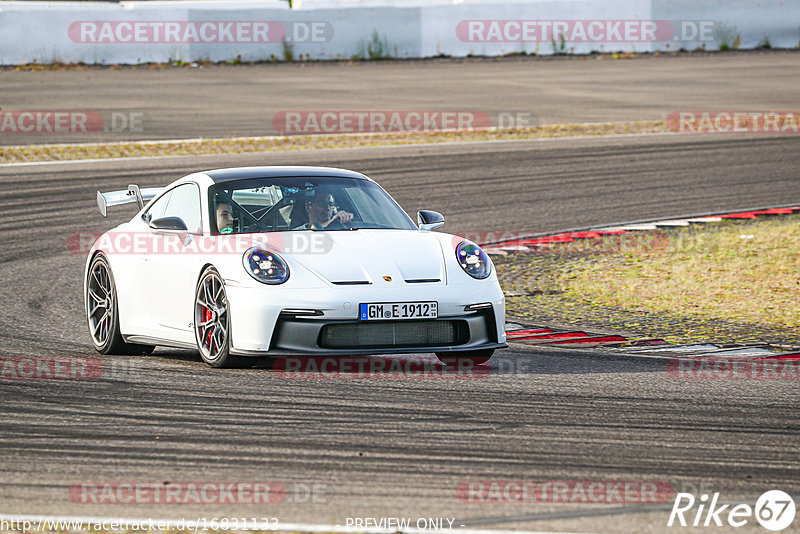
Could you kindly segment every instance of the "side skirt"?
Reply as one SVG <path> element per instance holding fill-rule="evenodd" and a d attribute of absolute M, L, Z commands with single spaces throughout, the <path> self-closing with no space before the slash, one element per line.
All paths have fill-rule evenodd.
<path fill-rule="evenodd" d="M 131 343 L 153 345 L 165 347 L 188 349 L 192 349 L 196 350 L 197 348 L 196 344 L 170 340 L 166 340 L 147 336 L 135 335 L 130 335 L 128 336 L 123 336 L 124 342 Z"/>

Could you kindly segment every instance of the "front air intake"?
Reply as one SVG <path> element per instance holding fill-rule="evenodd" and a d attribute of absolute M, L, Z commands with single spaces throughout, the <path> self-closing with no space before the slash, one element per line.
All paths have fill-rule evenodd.
<path fill-rule="evenodd" d="M 404 321 L 371 322 L 339 324 L 329 324 L 323 327 L 319 343 L 320 347 L 333 349 L 358 348 L 379 349 L 383 348 L 451 346 L 467 343 L 469 336 L 469 328 L 467 322 L 462 320 L 431 320 L 427 321 Z"/>

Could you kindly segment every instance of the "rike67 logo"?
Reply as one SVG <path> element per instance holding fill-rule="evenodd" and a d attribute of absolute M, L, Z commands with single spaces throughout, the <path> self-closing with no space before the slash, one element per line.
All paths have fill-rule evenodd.
<path fill-rule="evenodd" d="M 678 493 L 668 520 L 667 526 L 695 527 L 724 526 L 724 522 L 735 528 L 745 526 L 754 518 L 762 527 L 771 531 L 780 531 L 791 525 L 795 517 L 796 511 L 795 502 L 791 496 L 780 490 L 771 490 L 762 494 L 756 501 L 755 506 L 745 503 L 719 503 L 719 493 L 714 493 L 709 500 L 709 494 L 702 494 L 698 500 L 690 493 Z"/>

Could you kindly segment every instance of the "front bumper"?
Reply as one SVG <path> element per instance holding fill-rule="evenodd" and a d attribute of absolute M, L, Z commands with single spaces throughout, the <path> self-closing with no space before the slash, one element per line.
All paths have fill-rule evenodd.
<path fill-rule="evenodd" d="M 412 353 L 455 352 L 502 348 L 506 347 L 504 327 L 505 311 L 503 295 L 498 286 L 488 284 L 479 291 L 456 291 L 448 287 L 432 288 L 418 293 L 402 291 L 390 296 L 365 290 L 336 291 L 323 300 L 319 291 L 307 293 L 301 290 L 291 292 L 291 300 L 277 298 L 275 291 L 266 298 L 257 298 L 264 292 L 248 288 L 232 286 L 226 287 L 230 307 L 232 354 L 247 356 L 404 354 Z M 358 304 L 362 302 L 402 302 L 432 300 L 439 302 L 439 318 L 431 320 L 359 321 Z M 322 311 L 322 316 L 303 316 L 286 310 L 313 309 Z M 490 303 L 492 307 L 466 312 L 465 307 L 480 302 Z M 464 295 L 454 299 L 453 295 Z"/>
<path fill-rule="evenodd" d="M 505 348 L 507 343 L 498 343 L 493 310 L 456 318 L 451 317 L 425 321 L 390 321 L 367 324 L 356 321 L 327 321 L 289 316 L 281 316 L 275 328 L 273 337 L 267 356 L 304 355 L 321 355 L 400 354 L 427 352 L 453 352 Z M 434 330 L 439 326 L 444 326 L 441 330 L 453 332 L 451 338 L 447 333 L 425 338 L 426 330 Z M 264 356 L 264 352 L 233 350 L 234 355 Z M 330 332 L 336 327 L 341 332 L 332 336 Z M 377 331 L 364 333 L 371 327 Z M 380 335 L 390 331 L 393 335 Z"/>

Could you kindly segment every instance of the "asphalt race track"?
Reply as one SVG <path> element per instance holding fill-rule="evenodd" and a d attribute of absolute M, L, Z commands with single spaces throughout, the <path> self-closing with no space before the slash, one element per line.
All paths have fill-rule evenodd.
<path fill-rule="evenodd" d="M 72 142 L 93 142 L 115 140 L 276 135 L 273 119 L 280 111 L 439 110 L 485 112 L 497 126 L 500 113 L 528 113 L 532 125 L 613 121 L 663 120 L 672 111 L 692 110 L 795 111 L 800 97 L 797 75 L 800 57 L 797 51 L 753 51 L 720 54 L 693 54 L 689 57 L 645 56 L 632 61 L 590 57 L 538 58 L 509 58 L 489 60 L 399 61 L 368 63 L 277 64 L 157 69 L 139 68 L 17 72 L 0 69 L 3 111 L 44 110 L 101 112 L 108 131 L 75 134 L 38 132 L 34 135 L 0 131 L 0 146 Z M 136 131 L 131 131 L 128 119 L 136 119 Z M 113 114 L 126 118 L 113 123 Z"/>
<path fill-rule="evenodd" d="M 585 352 L 517 346 L 497 353 L 488 374 L 467 379 L 383 379 L 291 380 L 266 369 L 212 370 L 191 352 L 159 349 L 150 357 L 98 357 L 105 372 L 93 380 L 0 380 L 0 511 L 7 513 L 174 518 L 187 517 L 276 517 L 282 521 L 345 525 L 346 517 L 448 517 L 464 527 L 613 532 L 664 532 L 671 503 L 606 505 L 531 503 L 488 504 L 462 502 L 455 493 L 459 483 L 484 480 L 593 481 L 653 481 L 670 484 L 675 491 L 719 491 L 722 499 L 755 499 L 769 488 L 800 494 L 800 452 L 797 383 L 792 380 L 679 380 L 669 377 L 664 361 L 602 357 Z M 323 164 L 357 169 L 374 177 L 411 213 L 424 207 L 445 213 L 448 231 L 491 230 L 540 231 L 783 204 L 798 201 L 800 157 L 796 136 L 685 136 L 671 135 L 350 150 L 0 167 L 0 302 L 0 356 L 95 358 L 82 313 L 82 273 L 85 257 L 66 248 L 70 234 L 106 229 L 130 216 L 132 210 L 120 208 L 106 222 L 94 207 L 94 191 L 124 188 L 129 183 L 159 186 L 196 169 L 259 164 Z M 287 500 L 277 504 L 80 504 L 70 500 L 70 487 L 84 482 L 246 482 L 276 481 L 291 489 Z M 308 499 L 302 488 L 316 486 L 317 491 Z"/>

